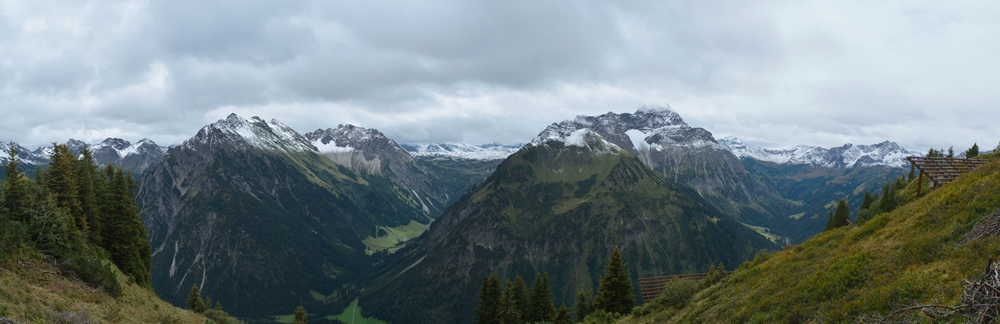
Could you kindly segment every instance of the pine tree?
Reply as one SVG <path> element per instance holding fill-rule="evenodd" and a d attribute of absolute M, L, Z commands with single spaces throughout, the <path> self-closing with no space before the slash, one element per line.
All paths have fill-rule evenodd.
<path fill-rule="evenodd" d="M 87 240 L 94 243 L 99 243 L 101 239 L 100 233 L 101 229 L 100 215 L 101 209 L 98 203 L 96 182 L 98 181 L 96 176 L 97 168 L 94 159 L 90 150 L 86 145 L 81 152 L 82 157 L 77 164 L 77 183 L 79 190 L 79 199 L 81 207 L 81 213 L 88 227 Z"/>
<path fill-rule="evenodd" d="M 536 277 L 529 294 L 528 301 L 527 310 L 522 319 L 530 323 L 539 322 L 551 322 L 555 314 L 555 308 L 551 298 L 551 293 L 548 281 L 547 273 L 540 274 L 536 272 Z"/>
<path fill-rule="evenodd" d="M 301 304 L 295 309 L 294 316 L 294 324 L 307 324 L 307 315 L 306 311 L 302 305 Z"/>
<path fill-rule="evenodd" d="M 911 168 L 908 174 L 908 178 L 906 178 L 910 181 L 914 180 L 916 176 L 916 170 L 915 165 L 911 163 Z"/>
<path fill-rule="evenodd" d="M 3 203 L 0 207 L 0 213 L 5 209 L 11 220 L 21 222 L 27 222 L 29 217 L 27 206 L 29 204 L 28 191 L 23 179 L 23 175 L 19 168 L 20 159 L 18 158 L 19 152 L 13 142 L 10 142 L 8 146 L 9 150 L 8 162 L 4 164 L 4 170 L 6 177 L 2 184 L 6 189 L 3 193 Z"/>
<path fill-rule="evenodd" d="M 201 299 L 199 290 L 196 285 L 192 285 L 192 287 L 185 302 L 191 310 L 199 314 L 204 312 L 207 308 L 203 300 Z"/>
<path fill-rule="evenodd" d="M 882 192 L 881 198 L 879 202 L 878 207 L 879 212 L 890 212 L 896 208 L 896 194 L 895 185 L 894 187 L 891 182 L 885 185 Z"/>
<path fill-rule="evenodd" d="M 483 284 L 480 291 L 479 305 L 476 309 L 477 317 L 477 323 L 482 324 L 489 324 L 500 323 L 501 313 L 501 303 L 502 293 L 499 286 L 499 278 L 495 272 L 492 276 L 484 275 L 483 280 Z"/>
<path fill-rule="evenodd" d="M 590 314 L 593 309 L 592 300 L 590 291 L 585 291 L 583 285 L 581 285 L 579 292 L 576 297 L 577 301 L 574 311 L 576 315 L 577 322 L 583 322 L 586 316 Z"/>
<path fill-rule="evenodd" d="M 519 314 L 520 318 L 525 318 L 528 308 L 528 294 L 525 283 L 521 276 L 516 276 L 512 287 L 508 294 L 508 298 L 511 304 Z"/>
<path fill-rule="evenodd" d="M 836 210 L 834 214 L 837 219 L 839 226 L 845 226 L 849 224 L 850 213 L 850 209 L 849 205 L 843 197 L 838 203 Z"/>
<path fill-rule="evenodd" d="M 558 310 L 553 322 L 556 324 L 571 324 L 572 320 L 568 309 L 565 304 L 561 304 Z"/>
<path fill-rule="evenodd" d="M 626 269 L 626 265 L 623 261 L 623 256 L 616 245 L 604 275 L 602 276 L 597 295 L 594 301 L 594 310 L 600 309 L 609 312 L 623 314 L 629 314 L 634 306 L 634 295 L 630 278 L 630 274 Z"/>
<path fill-rule="evenodd" d="M 109 253 L 112 260 L 119 268 L 124 273 L 135 279 L 141 286 L 149 287 L 151 278 L 151 249 L 146 231 L 138 212 L 133 192 L 134 184 L 129 182 L 130 178 L 124 174 L 122 169 L 115 170 L 113 166 L 109 164 L 106 168 L 106 174 L 110 174 L 111 183 L 109 184 L 110 194 L 106 197 L 108 205 L 104 217 L 104 238 L 101 244 Z"/>
<path fill-rule="evenodd" d="M 76 227 L 85 233 L 87 229 L 86 219 L 81 210 L 77 181 L 77 160 L 75 156 L 66 145 L 53 143 L 54 147 L 50 157 L 50 163 L 48 168 L 44 171 L 45 185 L 56 200 L 58 206 L 62 208 L 74 218 Z"/>
<path fill-rule="evenodd" d="M 870 192 L 866 190 L 862 203 L 858 210 L 856 223 L 859 225 L 862 225 L 868 221 L 874 215 L 871 208 L 876 199 L 874 195 Z"/>
<path fill-rule="evenodd" d="M 953 146 L 950 146 L 947 152 L 948 152 L 946 156 L 948 158 L 953 158 L 954 156 L 954 151 Z"/>
<path fill-rule="evenodd" d="M 964 153 L 967 153 L 965 154 L 966 158 L 974 158 L 979 155 L 979 148 L 976 142 L 974 145 Z"/>
<path fill-rule="evenodd" d="M 506 282 L 504 291 L 500 301 L 500 323 L 521 323 L 521 313 L 517 308 L 516 303 L 513 297 L 515 293 L 514 285 L 508 279 Z"/>

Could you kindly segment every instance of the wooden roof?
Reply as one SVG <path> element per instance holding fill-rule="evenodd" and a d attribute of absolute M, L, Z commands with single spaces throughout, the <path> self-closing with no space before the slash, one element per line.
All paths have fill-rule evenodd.
<path fill-rule="evenodd" d="M 970 172 L 974 168 L 988 163 L 990 160 L 982 159 L 950 158 L 946 157 L 922 157 L 912 156 L 907 158 L 916 168 L 929 177 L 935 186 L 943 185 L 954 181 L 959 175 Z"/>

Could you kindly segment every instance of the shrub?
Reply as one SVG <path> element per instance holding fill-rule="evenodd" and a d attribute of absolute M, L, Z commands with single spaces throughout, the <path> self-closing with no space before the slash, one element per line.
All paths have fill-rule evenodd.
<path fill-rule="evenodd" d="M 210 319 L 216 323 L 221 324 L 237 324 L 242 323 L 234 318 L 230 317 L 228 313 L 222 310 L 214 309 L 206 309 L 202 314 Z"/>
<path fill-rule="evenodd" d="M 691 280 L 681 280 L 668 283 L 665 286 L 662 295 L 646 304 L 635 308 L 632 315 L 636 317 L 641 317 L 664 310 L 671 308 L 675 308 L 679 309 L 685 307 L 690 301 L 694 294 L 701 290 L 699 283 Z"/>
<path fill-rule="evenodd" d="M 93 257 L 81 257 L 75 259 L 70 263 L 73 271 L 77 274 L 78 278 L 94 287 L 104 289 L 108 294 L 114 298 L 121 296 L 122 288 L 109 264 L 104 262 L 100 259 Z"/>

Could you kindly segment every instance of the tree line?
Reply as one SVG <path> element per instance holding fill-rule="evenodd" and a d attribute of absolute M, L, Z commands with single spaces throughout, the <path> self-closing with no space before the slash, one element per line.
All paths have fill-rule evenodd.
<path fill-rule="evenodd" d="M 114 296 L 120 295 L 120 288 L 108 265 L 100 260 L 109 260 L 138 285 L 151 289 L 151 248 L 135 200 L 136 183 L 131 173 L 110 164 L 101 168 L 96 164 L 91 151 L 85 147 L 78 158 L 66 145 L 53 143 L 48 168 L 36 170 L 34 179 L 30 179 L 19 170 L 19 150 L 10 142 L 8 160 L 4 165 L 5 178 L 0 184 L 0 264 L 19 249 L 33 249 L 55 257 L 58 263 L 71 268 L 89 283 L 101 286 Z"/>
<path fill-rule="evenodd" d="M 529 291 L 520 275 L 512 281 L 508 279 L 502 288 L 498 274 L 484 275 L 479 295 L 479 304 L 476 310 L 478 324 L 548 323 L 563 324 L 573 323 L 569 310 L 564 303 L 557 309 L 552 298 L 547 273 L 537 273 Z M 577 322 L 584 322 L 591 317 L 616 318 L 630 313 L 635 305 L 630 273 L 626 270 L 622 255 L 619 249 L 615 247 L 605 273 L 601 278 L 597 296 L 593 296 L 590 291 L 585 292 L 581 287 L 574 310 Z"/>

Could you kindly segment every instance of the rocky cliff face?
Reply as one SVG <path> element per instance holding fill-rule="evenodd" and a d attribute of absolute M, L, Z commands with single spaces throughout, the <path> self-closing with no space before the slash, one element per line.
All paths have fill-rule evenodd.
<path fill-rule="evenodd" d="M 246 316 L 282 314 L 303 302 L 317 308 L 329 304 L 347 304 L 346 296 L 359 286 L 347 285 L 369 266 L 365 260 L 366 238 L 378 236 L 379 230 L 414 223 L 428 223 L 431 219 L 413 193 L 380 176 L 357 172 L 320 155 L 310 141 L 279 122 L 231 115 L 225 119 L 204 127 L 195 136 L 169 151 L 167 155 L 140 178 L 138 198 L 153 248 L 153 286 L 164 299 L 180 305 L 192 285 L 198 285 L 204 295 L 223 303 L 231 313 Z M 316 294 L 324 296 L 318 300 L 311 297 Z"/>

